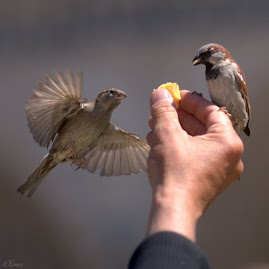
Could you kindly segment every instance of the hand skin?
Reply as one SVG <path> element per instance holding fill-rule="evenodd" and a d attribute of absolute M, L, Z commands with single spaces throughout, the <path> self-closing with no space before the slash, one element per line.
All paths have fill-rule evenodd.
<path fill-rule="evenodd" d="M 180 91 L 182 97 L 179 110 L 174 109 L 172 96 L 164 89 L 158 89 L 151 94 L 151 112 L 152 116 L 148 122 L 152 131 L 148 133 L 147 140 L 151 147 L 148 163 L 148 173 L 153 195 L 149 221 L 147 235 L 162 231 L 170 231 L 182 234 L 194 242 L 196 238 L 196 228 L 197 222 L 207 208 L 221 192 L 225 190 L 232 182 L 239 178 L 243 170 L 243 165 L 241 158 L 243 151 L 243 143 L 235 131 L 227 115 L 216 106 L 198 95 L 185 90 Z"/>

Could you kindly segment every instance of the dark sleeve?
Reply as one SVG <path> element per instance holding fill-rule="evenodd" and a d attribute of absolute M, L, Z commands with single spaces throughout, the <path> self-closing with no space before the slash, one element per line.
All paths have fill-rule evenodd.
<path fill-rule="evenodd" d="M 142 241 L 133 254 L 129 262 L 129 269 L 175 269 L 210 269 L 207 259 L 198 246 L 183 236 L 179 234 L 171 232 L 160 232 L 155 234 L 154 234 Z"/>

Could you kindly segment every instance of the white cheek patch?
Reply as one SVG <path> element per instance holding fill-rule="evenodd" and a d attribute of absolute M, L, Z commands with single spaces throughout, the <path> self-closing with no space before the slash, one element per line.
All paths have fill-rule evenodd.
<path fill-rule="evenodd" d="M 215 53 L 210 56 L 209 61 L 211 64 L 216 64 L 218 63 L 225 58 L 224 52 L 223 54 L 221 51 L 219 51 Z"/>

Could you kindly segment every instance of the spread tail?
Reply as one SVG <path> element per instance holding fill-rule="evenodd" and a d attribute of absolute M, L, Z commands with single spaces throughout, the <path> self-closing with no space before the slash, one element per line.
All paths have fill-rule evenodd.
<path fill-rule="evenodd" d="M 22 195 L 26 194 L 28 196 L 26 197 L 31 197 L 34 193 L 43 180 L 53 168 L 57 165 L 53 160 L 53 159 L 52 155 L 48 154 L 46 154 L 39 166 L 29 175 L 25 183 L 22 184 L 17 190 L 17 192 L 21 193 Z"/>

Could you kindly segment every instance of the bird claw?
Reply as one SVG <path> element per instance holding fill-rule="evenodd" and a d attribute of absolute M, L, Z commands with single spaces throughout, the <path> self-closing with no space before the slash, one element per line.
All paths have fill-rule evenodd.
<path fill-rule="evenodd" d="M 239 124 L 238 120 L 237 120 L 227 111 L 226 107 L 222 107 L 217 110 L 223 112 L 229 117 L 229 118 L 232 123 L 234 129 L 237 133 L 238 134 L 240 133 L 241 127 Z"/>
<path fill-rule="evenodd" d="M 197 96 L 203 97 L 203 94 L 201 93 L 196 92 L 198 91 L 194 91 L 190 94 L 193 95 L 199 95 Z"/>
<path fill-rule="evenodd" d="M 75 158 L 77 155 L 77 151 L 75 146 L 73 145 L 67 144 L 62 151 L 62 153 L 65 152 L 68 159 L 69 158 Z"/>
<path fill-rule="evenodd" d="M 77 169 L 76 167 L 75 171 L 79 169 L 83 166 L 86 161 L 84 158 L 69 158 L 67 161 L 71 163 L 70 166 L 74 165 L 73 164 L 77 165 Z"/>
<path fill-rule="evenodd" d="M 228 111 L 226 108 L 227 107 L 221 107 L 217 110 L 222 112 L 225 113 L 231 120 L 232 116 Z"/>
<path fill-rule="evenodd" d="M 77 168 L 74 170 L 77 170 L 83 166 L 86 160 L 83 158 L 81 158 L 77 157 L 78 153 L 76 148 L 74 144 L 73 145 L 67 144 L 64 149 L 63 151 L 65 151 L 69 153 L 69 154 L 66 155 L 66 161 L 70 163 L 70 166 L 74 165 L 73 164 L 77 165 Z"/>

